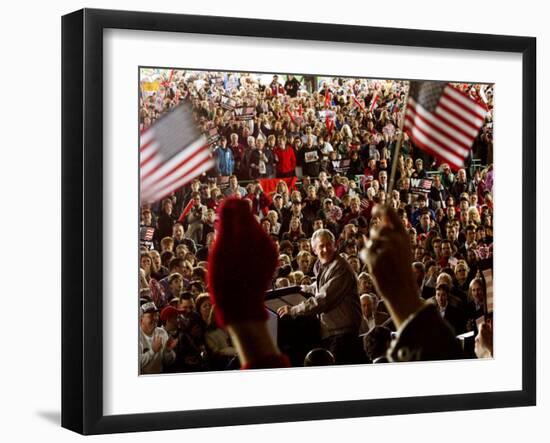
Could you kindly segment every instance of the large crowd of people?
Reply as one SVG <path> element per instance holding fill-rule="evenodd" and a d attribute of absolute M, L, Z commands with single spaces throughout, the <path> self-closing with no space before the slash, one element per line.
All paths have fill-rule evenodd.
<path fill-rule="evenodd" d="M 308 304 L 278 311 L 279 317 L 309 315 L 320 318 L 322 337 L 304 360 L 303 365 L 361 363 L 396 361 L 391 359 L 391 342 L 400 326 L 395 310 L 381 292 L 365 255 L 372 253 L 371 234 L 382 222 L 376 207 L 388 207 L 394 210 L 408 237 L 412 273 L 420 299 L 433 306 L 454 336 L 483 335 L 483 351 L 474 350 L 464 338 L 461 358 L 492 357 L 492 285 L 487 277 L 492 270 L 493 220 L 492 116 L 493 98 L 492 85 L 454 84 L 458 88 L 486 105 L 489 112 L 465 167 L 456 171 L 418 149 L 399 129 L 408 82 L 400 81 L 274 75 L 270 77 L 248 74 L 167 70 L 141 79 L 140 128 L 146 128 L 183 100 L 191 101 L 198 125 L 209 139 L 217 166 L 161 200 L 141 205 L 140 234 L 140 370 L 142 374 L 232 369 L 241 368 L 238 351 L 213 302 L 208 275 L 210 253 L 216 240 L 218 211 L 227 199 L 246 199 L 259 226 L 271 240 L 277 253 L 277 266 L 268 286 L 278 289 L 297 285 L 315 295 Z M 338 319 L 355 341 L 327 340 L 336 329 L 327 311 L 333 309 L 320 292 L 334 290 L 328 267 L 339 274 L 338 290 L 348 297 Z M 247 260 L 243 260 L 243 274 L 255 272 Z M 390 182 L 393 163 L 397 162 L 394 186 Z M 402 141 L 399 155 L 394 159 L 395 144 Z M 246 246 L 252 256 L 255 247 Z M 230 249 L 228 255 L 241 256 Z M 448 358 L 459 358 L 451 351 Z"/>

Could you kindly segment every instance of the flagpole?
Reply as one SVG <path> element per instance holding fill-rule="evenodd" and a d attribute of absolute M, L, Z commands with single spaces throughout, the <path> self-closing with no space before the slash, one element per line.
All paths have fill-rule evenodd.
<path fill-rule="evenodd" d="M 403 139 L 403 129 L 405 118 L 409 93 L 410 89 L 410 80 L 409 82 L 409 87 L 407 90 L 403 106 L 403 112 L 401 121 L 399 124 L 399 129 L 400 133 L 396 144 L 394 153 L 392 159 L 392 167 L 388 189 L 387 195 L 391 196 L 392 190 L 393 190 L 396 172 L 398 159 Z"/>

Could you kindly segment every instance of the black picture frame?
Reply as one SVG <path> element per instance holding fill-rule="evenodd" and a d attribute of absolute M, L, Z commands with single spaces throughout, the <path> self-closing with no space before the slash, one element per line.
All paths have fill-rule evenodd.
<path fill-rule="evenodd" d="M 94 434 L 325 419 L 525 406 L 536 405 L 536 149 L 536 38 L 384 28 L 203 16 L 84 9 L 62 17 L 62 426 L 82 434 Z M 103 138 L 103 31 L 109 28 L 308 40 L 416 47 L 508 52 L 522 54 L 522 180 L 523 186 L 522 231 L 522 390 L 513 391 L 299 404 L 267 405 L 259 407 L 245 407 L 107 416 L 103 414 L 102 287 L 103 248 L 102 244 Z"/>

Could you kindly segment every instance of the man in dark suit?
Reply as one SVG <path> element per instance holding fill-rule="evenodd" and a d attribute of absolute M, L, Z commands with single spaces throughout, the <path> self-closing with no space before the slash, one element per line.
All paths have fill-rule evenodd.
<path fill-rule="evenodd" d="M 415 278 L 419 291 L 419 293 L 424 300 L 428 299 L 434 296 L 433 286 L 427 286 L 428 280 L 426 277 L 426 266 L 421 261 L 417 261 L 412 263 L 412 267 Z M 432 261 L 433 265 L 436 263 Z"/>
<path fill-rule="evenodd" d="M 389 314 L 377 310 L 378 300 L 377 296 L 372 293 L 365 293 L 360 296 L 362 315 L 362 321 L 360 329 L 360 334 L 366 333 L 378 326 L 382 325 L 390 318 Z"/>
<path fill-rule="evenodd" d="M 445 283 L 439 283 L 436 288 L 436 292 L 435 299 L 438 310 L 442 318 L 453 328 L 455 335 L 458 335 L 465 332 L 465 320 L 463 312 L 461 309 L 452 305 L 448 302 L 450 291 L 450 287 Z"/>

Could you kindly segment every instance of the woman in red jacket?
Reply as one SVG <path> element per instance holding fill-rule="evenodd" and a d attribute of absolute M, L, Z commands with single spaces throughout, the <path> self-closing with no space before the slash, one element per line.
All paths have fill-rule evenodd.
<path fill-rule="evenodd" d="M 278 141 L 278 144 L 274 151 L 277 168 L 276 166 L 277 177 L 291 177 L 295 176 L 296 158 L 294 150 L 291 146 L 286 143 L 287 141 L 285 136 L 281 136 Z"/>

